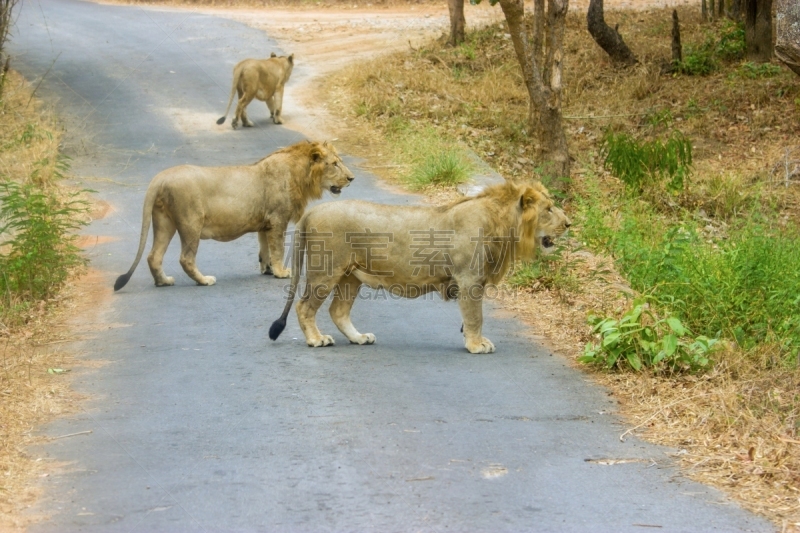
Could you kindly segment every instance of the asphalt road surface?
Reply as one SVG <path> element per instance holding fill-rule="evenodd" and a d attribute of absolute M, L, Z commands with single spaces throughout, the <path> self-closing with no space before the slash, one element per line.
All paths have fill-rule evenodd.
<path fill-rule="evenodd" d="M 335 348 L 307 349 L 292 311 L 287 329 L 277 342 L 268 341 L 267 329 L 283 308 L 286 281 L 258 274 L 256 237 L 250 234 L 232 243 L 201 242 L 198 260 L 202 273 L 218 277 L 215 287 L 198 287 L 179 269 L 176 236 L 164 262 L 166 271 L 177 278 L 175 287 L 155 288 L 145 261 L 102 313 L 109 328 L 85 323 L 86 340 L 77 347 L 88 359 L 109 362 L 98 369 L 76 369 L 74 387 L 88 397 L 80 414 L 58 420 L 43 430 L 48 436 L 92 432 L 55 441 L 31 452 L 68 465 L 58 474 L 42 479 L 43 496 L 33 512 L 50 517 L 30 529 L 34 532 L 101 531 L 379 531 L 636 531 L 773 531 L 771 524 L 743 510 L 716 491 L 681 477 L 663 448 L 619 436 L 624 430 L 605 391 L 525 336 L 523 324 L 488 311 L 484 332 L 498 346 L 495 355 L 469 355 L 463 347 L 458 306 L 440 301 L 369 298 L 357 302 L 352 316 L 359 329 L 377 334 L 376 346 L 350 346 L 322 310 L 320 327 L 336 339 Z M 35 83 L 45 77 L 36 94 L 56 104 L 67 130 L 64 148 L 81 183 L 114 208 L 85 232 L 105 237 L 89 253 L 93 267 L 106 273 L 109 291 L 116 276 L 130 267 L 138 241 L 144 188 L 158 171 L 177 164 L 223 165 L 249 163 L 304 137 L 270 122 L 264 103 L 252 102 L 248 112 L 258 127 L 235 131 L 215 124 L 227 101 L 232 67 L 239 60 L 281 51 L 267 35 L 237 23 L 191 12 L 102 5 L 69 0 L 25 0 L 10 45 L 13 66 Z M 399 204 L 418 202 L 418 198 L 388 193 L 370 175 L 356 170 L 357 179 L 341 196 Z M 300 57 L 287 91 L 310 74 Z M 638 460 L 602 465 L 604 459 Z M 286 117 L 303 111 L 285 107 Z"/>

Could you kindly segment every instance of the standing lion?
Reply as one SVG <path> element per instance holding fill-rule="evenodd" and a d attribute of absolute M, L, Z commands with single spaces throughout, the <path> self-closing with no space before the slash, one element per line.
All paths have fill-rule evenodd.
<path fill-rule="evenodd" d="M 374 344 L 376 335 L 358 331 L 351 321 L 350 312 L 362 284 L 375 289 L 383 289 L 397 296 L 413 298 L 437 291 L 444 300 L 457 299 L 461 311 L 466 349 L 472 353 L 490 353 L 495 351 L 494 343 L 482 335 L 482 301 L 487 285 L 498 283 L 517 259 L 530 259 L 540 249 L 546 252 L 554 247 L 554 240 L 565 233 L 572 222 L 555 204 L 542 184 L 524 185 L 505 183 L 487 188 L 481 193 L 441 207 L 384 205 L 354 200 L 325 203 L 310 209 L 297 224 L 293 247 L 291 284 L 283 314 L 270 326 L 269 337 L 275 341 L 283 330 L 298 287 L 305 256 L 309 258 L 305 285 L 296 311 L 307 345 L 317 347 L 334 345 L 334 339 L 318 330 L 316 312 L 332 292 L 330 314 L 334 324 L 353 344 Z"/>
<path fill-rule="evenodd" d="M 236 239 L 246 233 L 258 232 L 260 269 L 263 274 L 271 273 L 280 278 L 288 277 L 291 271 L 283 267 L 284 237 L 287 224 L 300 220 L 309 201 L 319 199 L 326 189 L 336 196 L 353 181 L 354 175 L 344 164 L 331 143 L 302 142 L 279 150 L 251 165 L 226 167 L 205 167 L 186 165 L 169 168 L 155 176 L 148 187 L 143 205 L 143 218 L 138 251 L 130 271 L 118 277 L 114 286 L 115 291 L 125 286 L 141 259 L 152 219 L 154 238 L 148 261 L 156 286 L 174 285 L 174 278 L 166 275 L 162 268 L 163 255 L 177 230 L 181 241 L 180 263 L 186 274 L 200 285 L 214 285 L 216 277 L 203 275 L 194 263 L 200 239 L 212 239 L 225 242 Z"/>
<path fill-rule="evenodd" d="M 237 129 L 240 119 L 244 126 L 250 127 L 254 125 L 247 117 L 246 108 L 254 98 L 266 102 L 271 117 L 276 124 L 283 124 L 281 116 L 284 87 L 292 72 L 294 64 L 294 55 L 284 56 L 276 56 L 273 52 L 269 59 L 246 59 L 238 63 L 233 69 L 233 81 L 228 104 L 224 115 L 217 120 L 217 124 L 224 124 L 235 94 L 238 93 L 238 102 L 232 124 L 232 128 Z"/>

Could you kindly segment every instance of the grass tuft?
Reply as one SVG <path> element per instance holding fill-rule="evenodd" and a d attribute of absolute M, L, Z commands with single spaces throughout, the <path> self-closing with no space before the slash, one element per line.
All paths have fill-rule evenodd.
<path fill-rule="evenodd" d="M 430 186 L 453 186 L 463 183 L 469 179 L 472 166 L 459 151 L 451 148 L 446 150 L 425 155 L 421 162 L 415 165 L 408 178 L 409 183 L 416 188 L 422 188 Z"/>

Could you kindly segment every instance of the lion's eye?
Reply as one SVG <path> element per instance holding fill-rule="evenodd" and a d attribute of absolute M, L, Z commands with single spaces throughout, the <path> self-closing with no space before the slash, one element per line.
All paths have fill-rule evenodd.
<path fill-rule="evenodd" d="M 339 166 L 338 163 L 339 162 L 334 162 L 333 165 L 337 167 Z"/>

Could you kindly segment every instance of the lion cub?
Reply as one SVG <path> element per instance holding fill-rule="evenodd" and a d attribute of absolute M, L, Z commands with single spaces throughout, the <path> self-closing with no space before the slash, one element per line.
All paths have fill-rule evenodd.
<path fill-rule="evenodd" d="M 262 274 L 271 273 L 280 278 L 289 277 L 290 271 L 283 267 L 284 236 L 287 225 L 300 219 L 309 201 L 319 199 L 326 189 L 336 196 L 353 181 L 354 175 L 344 164 L 331 143 L 302 142 L 279 150 L 251 165 L 226 167 L 205 167 L 186 165 L 169 168 L 155 176 L 148 187 L 145 197 L 139 247 L 133 264 L 128 272 L 118 277 L 114 286 L 115 291 L 125 286 L 140 261 L 146 242 L 151 220 L 153 224 L 153 246 L 147 260 L 156 286 L 174 285 L 174 278 L 166 275 L 162 268 L 162 261 L 168 246 L 177 230 L 181 241 L 180 263 L 187 275 L 201 285 L 213 285 L 217 278 L 201 274 L 195 262 L 200 239 L 211 239 L 227 242 L 251 232 L 258 232 L 260 265 Z"/>

